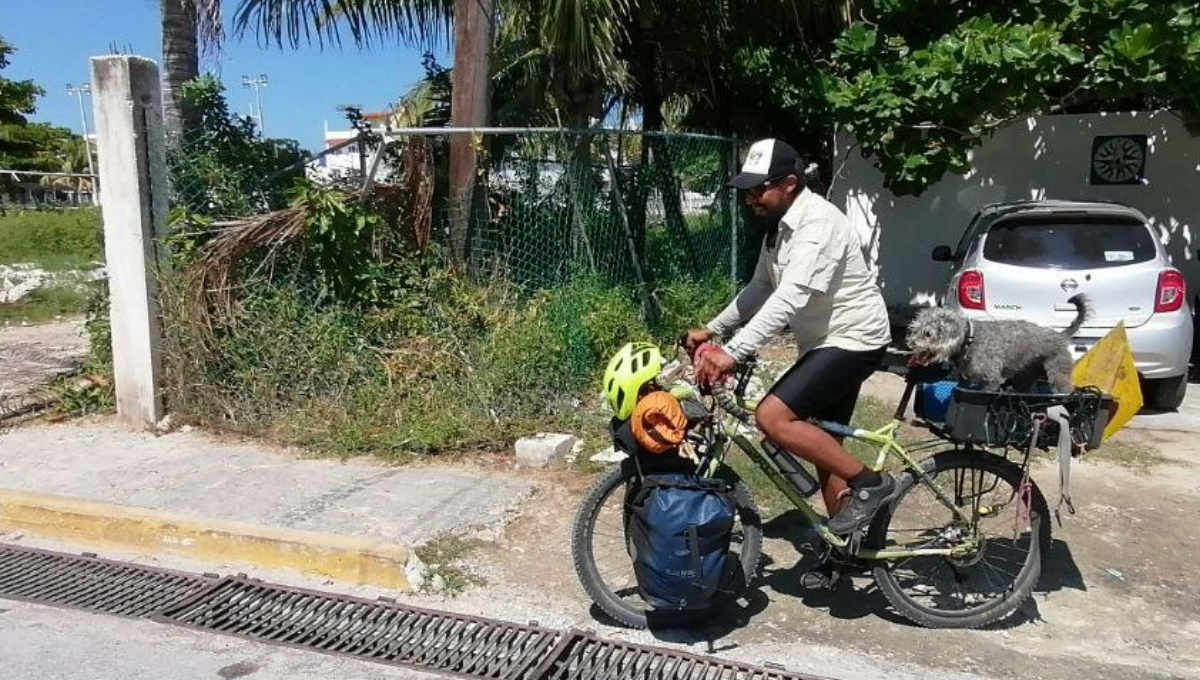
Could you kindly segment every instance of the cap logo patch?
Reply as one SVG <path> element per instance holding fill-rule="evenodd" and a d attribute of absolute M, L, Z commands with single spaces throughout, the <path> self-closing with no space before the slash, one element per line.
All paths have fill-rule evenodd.
<path fill-rule="evenodd" d="M 754 144 L 748 152 L 742 171 L 746 173 L 763 174 L 768 174 L 771 162 L 774 140 L 763 140 Z"/>

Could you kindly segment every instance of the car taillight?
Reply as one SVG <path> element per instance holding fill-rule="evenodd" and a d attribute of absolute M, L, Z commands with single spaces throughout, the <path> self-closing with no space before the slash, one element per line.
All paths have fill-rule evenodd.
<path fill-rule="evenodd" d="M 1155 302 L 1155 313 L 1179 311 L 1183 306 L 1186 299 L 1186 283 L 1182 273 L 1176 270 L 1164 270 L 1159 276 Z"/>
<path fill-rule="evenodd" d="M 985 309 L 984 286 L 983 273 L 970 269 L 962 274 L 958 282 L 958 298 L 960 307 L 964 309 L 981 310 Z"/>

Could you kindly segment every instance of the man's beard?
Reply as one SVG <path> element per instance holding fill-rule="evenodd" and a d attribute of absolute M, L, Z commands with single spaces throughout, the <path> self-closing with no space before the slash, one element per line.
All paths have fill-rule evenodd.
<path fill-rule="evenodd" d="M 774 228 L 786 213 L 788 208 L 784 207 L 776 210 L 768 210 L 761 214 L 757 213 L 752 208 L 746 208 L 749 213 L 750 221 L 760 233 L 765 232 L 767 229 Z"/>

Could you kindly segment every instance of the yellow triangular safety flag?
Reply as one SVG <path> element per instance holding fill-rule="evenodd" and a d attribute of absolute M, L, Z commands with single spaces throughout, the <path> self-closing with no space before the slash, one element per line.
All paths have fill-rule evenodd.
<path fill-rule="evenodd" d="M 1117 401 L 1117 411 L 1105 429 L 1104 438 L 1105 442 L 1138 413 L 1144 403 L 1138 376 L 1124 326 L 1121 322 L 1084 355 L 1075 365 L 1073 371 L 1073 382 L 1078 387 L 1093 386 L 1110 395 Z"/>

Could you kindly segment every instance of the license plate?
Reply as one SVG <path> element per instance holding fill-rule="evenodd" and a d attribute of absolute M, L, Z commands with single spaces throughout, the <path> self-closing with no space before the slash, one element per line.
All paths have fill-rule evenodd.
<path fill-rule="evenodd" d="M 1074 359 L 1078 359 L 1089 351 L 1098 341 L 1098 339 L 1090 338 L 1074 338 L 1069 341 L 1069 345 Z"/>

